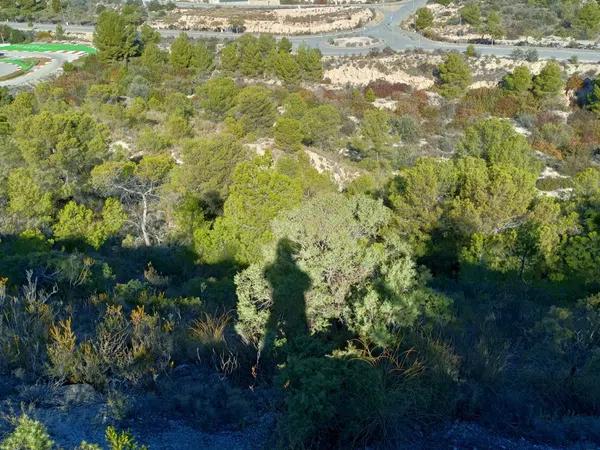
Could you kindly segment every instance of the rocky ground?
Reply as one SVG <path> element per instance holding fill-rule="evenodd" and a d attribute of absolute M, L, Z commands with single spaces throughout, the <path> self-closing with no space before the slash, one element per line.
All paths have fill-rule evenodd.
<path fill-rule="evenodd" d="M 390 55 L 382 54 L 378 56 L 357 56 L 342 58 L 328 58 L 324 78 L 334 86 L 364 86 L 374 81 L 382 80 L 392 83 L 401 83 L 411 86 L 415 89 L 427 89 L 433 86 L 435 79 L 434 73 L 435 69 L 443 60 L 443 55 L 435 53 L 406 51 L 407 52 Z M 532 62 L 511 58 L 504 58 L 492 56 L 483 56 L 475 58 L 467 58 L 473 74 L 473 88 L 495 85 L 508 73 L 520 65 L 526 65 L 533 74 L 537 74 L 545 65 L 547 61 L 538 61 Z M 566 76 L 578 73 L 584 77 L 593 77 L 599 72 L 599 64 L 585 63 L 573 63 L 563 62 L 562 67 Z"/>
<path fill-rule="evenodd" d="M 211 31 L 221 31 L 230 30 L 235 23 L 242 24 L 246 32 L 255 33 L 292 34 L 311 34 L 353 29 L 362 26 L 375 18 L 375 13 L 370 8 L 360 7 L 337 6 L 335 7 L 320 7 L 297 9 L 275 9 L 271 10 L 263 9 L 258 10 L 229 8 L 209 9 L 177 9 L 169 13 L 166 18 L 150 23 L 154 28 Z"/>
<path fill-rule="evenodd" d="M 458 20 L 460 16 L 460 6 L 453 3 L 447 6 L 435 3 L 431 3 L 426 6 L 433 14 L 435 24 L 426 30 L 426 34 L 430 37 L 439 40 L 451 42 L 459 42 L 463 43 L 470 42 L 492 41 L 492 36 L 473 26 Z M 571 38 L 556 36 L 547 36 L 536 38 L 529 36 L 512 36 L 512 39 L 498 39 L 494 41 L 498 45 L 525 45 L 545 47 L 578 48 L 600 48 L 600 42 L 591 40 L 578 40 Z M 404 21 L 403 26 L 406 29 L 413 29 L 415 19 L 412 15 Z"/>
<path fill-rule="evenodd" d="M 25 412 L 45 424 L 53 440 L 65 450 L 74 449 L 80 442 L 103 443 L 105 427 L 113 422 L 106 415 L 110 407 L 106 399 L 88 385 L 55 386 L 43 385 L 28 386 L 19 384 L 14 378 L 0 377 L 0 407 L 3 419 Z M 257 419 L 238 429 L 226 428 L 203 432 L 193 420 L 187 420 L 185 414 L 159 415 L 148 409 L 116 424 L 119 428 L 130 430 L 140 443 L 146 444 L 150 450 L 252 450 L 269 448 L 269 439 L 274 433 L 276 416 L 262 407 L 256 407 Z M 504 436 L 491 431 L 475 423 L 458 421 L 438 426 L 433 432 L 412 434 L 408 442 L 399 442 L 388 448 L 401 449 L 436 450 L 451 449 L 557 450 L 561 449 L 578 450 L 600 448 L 595 444 L 581 443 L 565 447 L 536 443 L 519 436 Z M 11 429 L 8 420 L 0 420 L 0 437 Z"/>

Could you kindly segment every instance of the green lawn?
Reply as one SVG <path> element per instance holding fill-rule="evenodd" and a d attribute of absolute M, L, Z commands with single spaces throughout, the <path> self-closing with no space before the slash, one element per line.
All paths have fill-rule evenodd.
<path fill-rule="evenodd" d="M 20 51 L 43 52 L 73 51 L 86 52 L 84 53 L 92 54 L 96 53 L 96 49 L 90 46 L 79 44 L 48 43 L 47 43 L 31 43 L 27 44 L 11 44 L 4 46 L 0 46 L 0 51 Z"/>

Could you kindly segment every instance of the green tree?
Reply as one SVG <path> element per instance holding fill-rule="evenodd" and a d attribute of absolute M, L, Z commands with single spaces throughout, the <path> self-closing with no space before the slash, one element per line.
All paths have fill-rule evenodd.
<path fill-rule="evenodd" d="M 529 170 L 511 165 L 499 164 L 488 166 L 484 160 L 472 157 L 467 157 L 456 160 L 457 194 L 450 202 L 449 218 L 452 222 L 452 229 L 456 231 L 458 235 L 464 238 L 470 236 L 474 233 L 482 233 L 487 235 L 501 231 L 511 226 L 525 214 L 535 194 L 535 182 L 537 175 Z"/>
<path fill-rule="evenodd" d="M 146 66 L 152 68 L 156 68 L 156 67 L 166 63 L 169 59 L 169 55 L 164 51 L 160 49 L 155 43 L 150 43 L 145 46 L 143 51 L 141 55 L 141 63 Z"/>
<path fill-rule="evenodd" d="M 345 323 L 361 338 L 383 345 L 392 339 L 391 330 L 395 327 L 410 324 L 432 307 L 440 307 L 440 298 L 420 288 L 416 268 L 406 245 L 396 237 L 384 231 L 392 218 L 391 212 L 379 201 L 362 196 L 345 197 L 339 193 L 316 197 L 298 208 L 282 214 L 273 224 L 274 238 L 266 249 L 263 263 L 252 265 L 236 277 L 239 318 L 236 329 L 245 341 L 258 343 L 259 347 L 265 345 L 265 310 L 273 303 L 272 292 L 265 278 L 266 267 L 274 265 L 283 243 L 287 242 L 295 250 L 294 263 L 311 281 L 310 289 L 305 293 L 307 323 L 311 332 L 324 331 L 332 321 L 340 320 Z M 378 283 L 383 283 L 386 289 L 377 290 Z M 288 340 L 294 336 L 285 336 Z"/>
<path fill-rule="evenodd" d="M 233 79 L 225 77 L 213 78 L 205 82 L 197 91 L 200 98 L 200 104 L 210 116 L 216 119 L 222 119 L 228 111 L 232 109 L 235 104 L 235 100 L 238 92 L 238 89 Z"/>
<path fill-rule="evenodd" d="M 416 13 L 415 26 L 417 30 L 421 31 L 426 29 L 432 26 L 434 22 L 434 18 L 433 14 L 430 9 L 426 7 L 423 7 L 418 9 Z"/>
<path fill-rule="evenodd" d="M 472 77 L 470 69 L 463 56 L 454 52 L 452 52 L 447 55 L 442 64 L 438 67 L 440 87 L 440 93 L 444 96 L 450 98 L 455 98 L 463 95 L 468 87 L 471 83 Z"/>
<path fill-rule="evenodd" d="M 323 69 L 321 52 L 317 49 L 312 49 L 302 45 L 297 50 L 296 60 L 300 68 L 303 80 L 315 82 L 321 82 L 323 75 Z"/>
<path fill-rule="evenodd" d="M 556 96 L 560 94 L 564 86 L 564 83 L 562 79 L 562 72 L 559 63 L 555 61 L 549 61 L 542 69 L 538 75 L 533 78 L 533 93 L 540 98 L 546 98 Z"/>
<path fill-rule="evenodd" d="M 597 2 L 585 2 L 577 12 L 574 22 L 574 26 L 580 36 L 587 39 L 596 37 L 600 31 L 600 7 Z"/>
<path fill-rule="evenodd" d="M 285 37 L 282 37 L 277 44 L 277 49 L 280 53 L 281 52 L 291 53 L 292 49 L 292 44 L 290 40 Z"/>
<path fill-rule="evenodd" d="M 211 232 L 207 233 L 202 229 L 195 237 L 197 250 L 207 261 L 216 261 L 222 258 L 232 257 L 242 264 L 248 264 L 256 261 L 260 258 L 263 246 L 272 240 L 270 222 L 282 211 L 297 206 L 302 199 L 302 189 L 300 183 L 273 169 L 270 154 L 239 164 L 235 171 L 229 195 L 224 205 L 223 216 L 217 219 Z"/>
<path fill-rule="evenodd" d="M 300 67 L 296 60 L 289 52 L 281 51 L 273 51 L 269 59 L 269 64 L 276 76 L 286 84 L 289 85 L 295 85 L 301 80 L 301 74 Z"/>
<path fill-rule="evenodd" d="M 539 173 L 540 167 L 526 138 L 515 131 L 510 122 L 496 118 L 482 119 L 465 129 L 465 134 L 458 144 L 457 153 L 461 156 L 472 156 L 485 159 L 490 165 L 497 164 L 512 165 L 516 167 L 526 169 L 534 173 Z"/>
<path fill-rule="evenodd" d="M 205 43 L 199 42 L 193 46 L 193 56 L 191 62 L 191 67 L 197 70 L 201 74 L 206 74 L 212 71 L 214 67 L 214 53 L 209 49 Z"/>
<path fill-rule="evenodd" d="M 160 33 L 148 25 L 144 23 L 140 28 L 140 37 L 142 44 L 144 48 L 151 44 L 157 45 L 160 43 L 161 39 Z"/>
<path fill-rule="evenodd" d="M 254 78 L 262 75 L 264 71 L 267 55 L 261 53 L 261 44 L 257 38 L 251 35 L 245 35 L 237 40 L 239 48 L 239 64 L 238 68 L 242 75 Z"/>
<path fill-rule="evenodd" d="M 369 147 L 370 151 L 374 152 L 378 158 L 388 144 L 390 136 L 390 124 L 387 112 L 377 109 L 370 109 L 365 112 L 361 125 L 361 133 L 363 138 Z"/>
<path fill-rule="evenodd" d="M 485 29 L 486 33 L 490 35 L 492 39 L 492 43 L 496 40 L 501 38 L 504 36 L 505 32 L 504 28 L 502 24 L 502 19 L 500 15 L 497 11 L 491 11 L 487 17 Z"/>
<path fill-rule="evenodd" d="M 481 13 L 479 5 L 475 3 L 468 3 L 460 9 L 459 13 L 462 20 L 468 24 L 474 26 L 479 26 L 481 22 Z"/>
<path fill-rule="evenodd" d="M 19 221 L 25 224 L 24 228 L 28 229 L 37 227 L 40 225 L 46 224 L 50 221 L 53 210 L 53 201 L 51 192 L 45 192 L 31 175 L 27 169 L 19 168 L 10 173 L 7 181 L 8 211 L 16 215 Z"/>
<path fill-rule="evenodd" d="M 335 142 L 339 139 L 339 134 L 342 123 L 342 119 L 340 113 L 337 108 L 329 104 L 323 104 L 310 109 L 306 112 L 301 121 L 303 126 L 304 141 L 307 145 L 311 145 L 326 148 L 331 148 Z"/>
<path fill-rule="evenodd" d="M 138 53 L 138 46 L 136 42 L 136 31 L 134 26 L 127 22 L 124 16 L 112 10 L 105 10 L 99 15 L 95 29 L 93 41 L 95 46 L 98 50 L 98 55 L 101 60 L 106 61 L 127 60 Z"/>
<path fill-rule="evenodd" d="M 238 46 L 237 42 L 233 42 L 228 44 L 223 47 L 220 53 L 220 66 L 223 71 L 228 74 L 233 74 L 239 69 L 240 59 L 239 53 Z"/>
<path fill-rule="evenodd" d="M 532 86 L 532 75 L 530 71 L 527 66 L 522 65 L 515 68 L 511 74 L 507 74 L 503 79 L 503 85 L 504 89 L 518 93 L 522 93 L 526 92 L 530 90 Z"/>
<path fill-rule="evenodd" d="M 301 149 L 303 136 L 302 127 L 302 123 L 298 120 L 292 118 L 282 117 L 277 120 L 275 125 L 274 132 L 275 143 L 277 146 L 285 151 L 296 151 Z"/>
<path fill-rule="evenodd" d="M 109 197 L 105 202 L 99 219 L 91 209 L 72 201 L 66 204 L 58 214 L 57 219 L 57 223 L 53 226 L 54 236 L 60 241 L 81 241 L 91 246 L 96 249 L 100 248 L 106 240 L 120 231 L 124 224 L 127 217 L 122 206 L 118 200 Z"/>
<path fill-rule="evenodd" d="M 246 132 L 255 131 L 262 132 L 272 127 L 276 118 L 276 110 L 269 90 L 260 86 L 247 86 L 240 91 L 236 96 L 235 115 L 241 123 Z"/>
<path fill-rule="evenodd" d="M 181 196 L 189 194 L 195 197 L 207 200 L 215 196 L 222 198 L 227 196 L 235 166 L 247 158 L 247 153 L 234 136 L 227 134 L 221 134 L 205 138 L 189 140 L 183 143 L 181 154 L 183 164 L 176 166 L 173 171 L 171 188 Z"/>
<path fill-rule="evenodd" d="M 192 62 L 194 55 L 194 47 L 186 33 L 182 33 L 172 42 L 170 49 L 170 62 L 173 67 L 180 70 L 189 68 L 192 66 Z"/>
<path fill-rule="evenodd" d="M 57 114 L 45 111 L 39 114 L 27 117 L 18 123 L 13 134 L 23 158 L 29 168 L 43 186 L 64 198 L 83 191 L 89 178 L 89 173 L 92 167 L 108 157 L 108 128 L 86 113 L 71 111 Z M 38 131 L 44 129 L 44 134 Z"/>
<path fill-rule="evenodd" d="M 451 199 L 455 192 L 456 184 L 456 172 L 453 164 L 436 160 L 432 158 L 420 158 L 413 167 L 403 170 L 398 177 L 398 182 L 391 184 L 389 196 L 395 215 L 396 225 L 401 235 L 410 242 L 415 251 L 416 255 L 421 256 L 425 254 L 432 232 L 440 226 L 442 217 L 446 209 L 447 202 Z"/>
<path fill-rule="evenodd" d="M 600 82 L 599 78 L 595 78 L 593 83 L 591 91 L 587 97 L 587 107 L 597 115 L 600 115 Z"/>

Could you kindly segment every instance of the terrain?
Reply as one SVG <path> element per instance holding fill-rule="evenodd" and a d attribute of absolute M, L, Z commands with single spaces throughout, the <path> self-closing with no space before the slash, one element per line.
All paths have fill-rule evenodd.
<path fill-rule="evenodd" d="M 2 24 L 0 111 L 0 450 L 54 450 L 423 448 L 600 449 L 600 149 L 600 67 L 595 49 L 508 46 L 482 42 L 444 42 L 432 33 L 422 2 L 342 7 L 272 8 L 225 8 L 115 2 L 93 10 L 75 4 L 27 2 L 9 11 L 10 18 L 49 18 L 66 8 L 93 19 L 93 24 Z M 280 25 L 310 32 L 302 36 L 243 32 L 253 21 L 271 21 L 274 16 L 290 18 Z M 348 11 L 373 11 L 370 21 L 340 31 L 336 21 Z M 181 13 L 228 22 L 226 26 L 181 24 Z M 316 35 L 304 22 L 307 17 L 329 27 Z M 174 21 L 158 30 L 156 20 Z"/>

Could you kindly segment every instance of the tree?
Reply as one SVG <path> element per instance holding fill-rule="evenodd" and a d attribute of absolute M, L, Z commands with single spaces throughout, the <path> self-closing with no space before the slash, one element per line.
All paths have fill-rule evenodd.
<path fill-rule="evenodd" d="M 232 109 L 235 104 L 235 99 L 238 92 L 238 89 L 233 79 L 224 77 L 210 79 L 200 86 L 197 91 L 200 98 L 200 104 L 210 116 L 216 119 L 222 119 L 228 111 Z"/>
<path fill-rule="evenodd" d="M 292 118 L 282 117 L 276 121 L 274 131 L 275 143 L 277 146 L 285 151 L 296 151 L 301 149 L 303 136 L 302 129 L 302 123 L 298 120 Z"/>
<path fill-rule="evenodd" d="M 141 60 L 142 64 L 148 67 L 154 68 L 161 65 L 166 63 L 169 59 L 169 55 L 164 51 L 160 49 L 155 43 L 150 43 L 145 46 L 143 51 L 141 55 Z"/>
<path fill-rule="evenodd" d="M 222 258 L 232 257 L 240 263 L 247 264 L 257 261 L 262 253 L 262 247 L 271 241 L 272 237 L 270 222 L 282 211 L 287 210 L 298 205 L 302 198 L 302 189 L 300 183 L 278 172 L 271 167 L 272 162 L 269 154 L 247 162 L 240 163 L 235 170 L 229 195 L 224 205 L 222 217 L 217 218 L 213 230 L 208 234 L 202 229 L 196 236 L 196 248 L 207 261 L 217 261 Z"/>
<path fill-rule="evenodd" d="M 223 47 L 220 53 L 220 66 L 223 71 L 229 74 L 235 73 L 239 69 L 240 60 L 239 51 L 237 42 L 231 42 Z"/>
<path fill-rule="evenodd" d="M 538 75 L 533 78 L 533 93 L 540 98 L 546 98 L 555 96 L 561 93 L 564 85 L 561 74 L 561 68 L 558 62 L 554 61 L 549 61 L 542 69 Z"/>
<path fill-rule="evenodd" d="M 214 67 L 214 56 L 213 51 L 209 49 L 205 43 L 199 42 L 193 46 L 193 54 L 191 62 L 191 68 L 196 69 L 199 74 L 204 75 L 212 71 Z"/>
<path fill-rule="evenodd" d="M 138 164 L 132 162 L 108 161 L 94 168 L 91 173 L 93 186 L 103 194 L 110 196 L 118 195 L 130 218 L 130 222 L 138 229 L 143 241 L 146 246 L 150 246 L 152 242 L 160 240 L 157 230 L 162 221 L 162 213 L 158 207 L 160 196 L 159 189 L 166 179 L 173 165 L 173 160 L 168 156 L 159 155 L 143 157 Z"/>
<path fill-rule="evenodd" d="M 577 12 L 574 22 L 574 26 L 580 35 L 581 36 L 587 39 L 596 37 L 600 29 L 600 7 L 597 2 L 585 2 Z"/>
<path fill-rule="evenodd" d="M 231 134 L 220 134 L 208 138 L 196 139 L 185 141 L 181 152 L 182 164 L 175 167 L 172 174 L 171 188 L 181 196 L 190 195 L 210 203 L 210 199 L 215 197 L 223 198 L 227 196 L 235 166 L 247 158 L 247 154 L 244 148 Z M 222 205 L 208 205 L 217 209 Z"/>
<path fill-rule="evenodd" d="M 245 28 L 245 22 L 243 17 L 239 16 L 235 17 L 233 17 L 229 18 L 229 25 L 231 29 L 232 32 L 236 33 L 240 33 L 244 32 Z"/>
<path fill-rule="evenodd" d="M 147 24 L 143 24 L 140 29 L 140 37 L 142 44 L 144 48 L 151 44 L 157 45 L 160 43 L 161 37 L 159 32 L 155 30 Z"/>
<path fill-rule="evenodd" d="M 525 168 L 504 164 L 487 165 L 485 160 L 472 157 L 466 157 L 456 160 L 457 194 L 450 202 L 450 210 L 448 216 L 452 223 L 452 229 L 463 239 L 475 233 L 481 233 L 487 235 L 513 227 L 525 213 L 535 195 L 535 182 L 538 175 Z"/>
<path fill-rule="evenodd" d="M 316 197 L 297 208 L 281 215 L 273 224 L 274 238 L 265 250 L 264 260 L 251 266 L 236 277 L 240 316 L 236 328 L 244 340 L 265 346 L 266 323 L 259 323 L 265 319 L 264 310 L 274 303 L 273 290 L 287 287 L 274 285 L 269 290 L 268 268 L 273 266 L 286 246 L 293 252 L 294 266 L 309 277 L 310 285 L 304 296 L 307 324 L 311 332 L 324 331 L 334 321 L 342 321 L 361 338 L 383 345 L 392 339 L 390 330 L 397 326 L 409 324 L 435 304 L 439 306 L 440 298 L 420 288 L 416 268 L 407 246 L 395 236 L 384 231 L 392 219 L 391 212 L 379 201 L 363 196 L 346 197 L 338 193 Z M 283 294 L 279 302 L 285 302 L 286 298 Z M 378 289 L 379 283 L 387 288 Z M 294 336 L 283 336 L 290 340 Z"/>
<path fill-rule="evenodd" d="M 385 111 L 377 109 L 370 109 L 365 112 L 361 126 L 361 131 L 363 138 L 368 144 L 371 151 L 372 151 L 379 157 L 384 148 L 387 144 L 390 136 L 390 127 L 388 114 Z"/>
<path fill-rule="evenodd" d="M 275 106 L 271 98 L 271 94 L 269 90 L 260 86 L 247 86 L 239 92 L 236 98 L 235 115 L 240 121 L 245 131 L 263 131 L 273 126 L 276 116 L 276 111 Z"/>
<path fill-rule="evenodd" d="M 115 61 L 123 59 L 127 61 L 130 57 L 135 56 L 138 52 L 138 45 L 136 41 L 136 32 L 135 27 L 126 20 L 124 16 L 112 10 L 105 10 L 100 15 L 97 22 L 94 33 L 94 44 L 98 50 L 98 55 L 101 60 L 106 61 Z"/>
<path fill-rule="evenodd" d="M 291 42 L 288 38 L 284 37 L 279 40 L 277 47 L 278 52 L 282 52 L 291 53 L 292 49 L 292 44 Z"/>
<path fill-rule="evenodd" d="M 463 56 L 455 52 L 451 52 L 446 57 L 443 63 L 438 67 L 440 87 L 440 93 L 444 96 L 450 98 L 455 98 L 463 95 L 468 87 L 471 83 L 472 77 L 470 69 Z"/>
<path fill-rule="evenodd" d="M 55 14 L 57 14 L 61 12 L 63 7 L 61 0 L 51 0 L 51 4 L 50 4 L 52 12 Z"/>
<path fill-rule="evenodd" d="M 63 26 L 60 23 L 56 25 L 55 32 L 55 37 L 57 40 L 61 40 L 65 39 L 65 34 Z"/>
<path fill-rule="evenodd" d="M 517 67 L 513 70 L 512 74 L 507 74 L 503 79 L 503 87 L 504 89 L 518 93 L 522 93 L 526 92 L 530 90 L 532 86 L 532 75 L 527 66 L 523 65 Z"/>
<path fill-rule="evenodd" d="M 469 44 L 466 49 L 465 51 L 465 55 L 469 58 L 473 58 L 478 56 L 478 54 L 474 46 L 475 45 Z"/>
<path fill-rule="evenodd" d="M 42 186 L 64 198 L 83 191 L 89 178 L 89 173 L 93 166 L 106 159 L 108 152 L 108 128 L 86 113 L 71 111 L 63 113 L 53 113 L 46 111 L 24 118 L 17 125 L 13 134 L 23 158 L 29 168 Z M 38 130 L 45 130 L 42 135 Z"/>
<path fill-rule="evenodd" d="M 420 158 L 414 166 L 402 171 L 395 183 L 391 183 L 389 197 L 392 207 L 395 212 L 395 222 L 401 236 L 411 244 L 417 256 L 421 256 L 425 253 L 433 231 L 441 225 L 440 221 L 445 211 L 447 201 L 454 195 L 456 184 L 456 172 L 453 164 L 436 160 L 432 158 Z"/>
<path fill-rule="evenodd" d="M 502 25 L 502 19 L 499 13 L 495 11 L 491 11 L 488 15 L 485 28 L 487 33 L 491 36 L 492 40 L 492 44 L 496 40 L 504 36 L 505 31 Z"/>
<path fill-rule="evenodd" d="M 591 92 L 588 94 L 587 103 L 589 109 L 598 115 L 600 115 L 600 77 L 597 77 L 593 83 Z"/>
<path fill-rule="evenodd" d="M 331 148 L 338 138 L 342 123 L 342 119 L 340 113 L 336 108 L 329 104 L 323 104 L 310 109 L 305 113 L 301 121 L 303 126 L 304 144 L 327 148 Z"/>
<path fill-rule="evenodd" d="M 238 68 L 242 75 L 253 78 L 257 77 L 263 74 L 267 55 L 261 53 L 261 46 L 259 41 L 256 37 L 247 34 L 238 39 L 237 42 L 239 50 L 239 66 Z"/>
<path fill-rule="evenodd" d="M 295 85 L 301 80 L 301 74 L 300 67 L 296 60 L 289 52 L 283 51 L 277 51 L 273 50 L 269 59 L 269 65 L 278 78 L 288 85 Z"/>
<path fill-rule="evenodd" d="M 81 241 L 91 246 L 96 249 L 100 248 L 107 239 L 119 232 L 126 220 L 126 215 L 121 204 L 118 200 L 109 197 L 105 202 L 99 219 L 92 210 L 83 205 L 80 205 L 73 201 L 68 202 L 59 213 L 57 217 L 58 221 L 53 227 L 54 237 L 60 241 Z"/>
<path fill-rule="evenodd" d="M 516 167 L 528 170 L 535 174 L 539 173 L 540 167 L 526 138 L 515 131 L 511 123 L 505 120 L 494 118 L 481 120 L 466 128 L 464 136 L 457 145 L 457 153 L 461 156 L 471 156 L 482 158 L 491 165 L 498 164 L 512 165 Z"/>
<path fill-rule="evenodd" d="M 18 221 L 23 223 L 23 229 L 29 229 L 50 223 L 53 207 L 53 197 L 51 193 L 43 190 L 27 169 L 20 168 L 14 170 L 9 174 L 7 182 L 8 211 L 16 215 Z"/>
<path fill-rule="evenodd" d="M 432 26 L 434 21 L 434 16 L 430 9 L 426 7 L 422 7 L 417 10 L 415 22 L 415 26 L 417 30 L 421 31 Z"/>
<path fill-rule="evenodd" d="M 177 69 L 186 69 L 191 67 L 194 54 L 194 50 L 193 45 L 186 33 L 182 33 L 172 42 L 170 49 L 170 61 L 172 66 Z"/>
<path fill-rule="evenodd" d="M 297 50 L 296 60 L 300 68 L 303 80 L 317 82 L 321 82 L 323 75 L 323 68 L 321 58 L 322 58 L 321 53 L 318 49 L 312 49 L 302 45 Z"/>
<path fill-rule="evenodd" d="M 476 26 L 480 25 L 481 21 L 481 13 L 479 5 L 475 3 L 469 3 L 461 8 L 459 13 L 462 20 L 464 20 L 468 25 Z"/>

